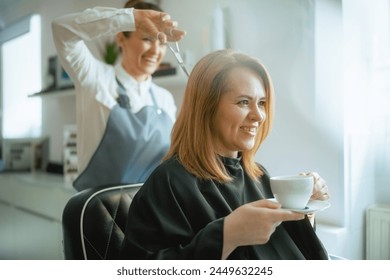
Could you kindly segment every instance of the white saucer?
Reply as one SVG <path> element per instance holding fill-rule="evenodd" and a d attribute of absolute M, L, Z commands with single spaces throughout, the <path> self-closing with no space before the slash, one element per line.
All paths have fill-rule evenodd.
<path fill-rule="evenodd" d="M 316 200 L 310 200 L 307 205 L 304 209 L 298 209 L 282 208 L 284 209 L 305 214 L 312 213 L 319 211 L 322 211 L 330 207 L 331 204 L 330 203 L 326 201 Z M 274 202 L 278 202 L 277 201 L 275 198 L 271 198 L 267 200 L 269 200 Z"/>

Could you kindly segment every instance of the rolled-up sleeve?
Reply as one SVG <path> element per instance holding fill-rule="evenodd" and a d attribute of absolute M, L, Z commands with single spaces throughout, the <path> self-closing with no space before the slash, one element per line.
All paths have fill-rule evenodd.
<path fill-rule="evenodd" d="M 99 75 L 98 70 L 103 68 L 99 66 L 101 62 L 96 60 L 89 47 L 88 43 L 103 37 L 110 36 L 114 37 L 118 33 L 124 31 L 135 31 L 135 23 L 133 13 L 133 8 L 126 8 L 120 9 L 100 7 L 91 8 L 79 13 L 68 14 L 60 17 L 53 20 L 52 25 L 53 40 L 61 63 L 65 70 L 70 75 L 76 86 L 80 83 L 85 85 L 90 83 L 95 85 L 96 79 Z"/>

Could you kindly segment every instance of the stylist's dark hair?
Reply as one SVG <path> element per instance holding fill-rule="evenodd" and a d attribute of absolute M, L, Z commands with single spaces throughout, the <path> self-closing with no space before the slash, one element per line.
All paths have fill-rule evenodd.
<path fill-rule="evenodd" d="M 146 2 L 142 0 L 130 0 L 125 3 L 124 8 L 132 8 L 144 10 L 153 10 L 161 12 L 165 12 L 157 5 L 152 3 Z M 129 38 L 131 34 L 131 32 L 127 31 L 123 32 L 123 33 L 126 38 Z"/>

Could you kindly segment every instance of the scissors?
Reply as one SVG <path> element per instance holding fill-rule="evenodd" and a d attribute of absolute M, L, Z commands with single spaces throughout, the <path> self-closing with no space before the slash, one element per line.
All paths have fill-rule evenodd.
<path fill-rule="evenodd" d="M 168 47 L 171 51 L 175 57 L 181 68 L 187 76 L 188 78 L 189 76 L 189 72 L 186 67 L 183 60 L 182 55 L 181 57 L 179 46 L 177 41 L 175 41 L 175 42 L 171 44 L 167 42 L 167 45 Z"/>

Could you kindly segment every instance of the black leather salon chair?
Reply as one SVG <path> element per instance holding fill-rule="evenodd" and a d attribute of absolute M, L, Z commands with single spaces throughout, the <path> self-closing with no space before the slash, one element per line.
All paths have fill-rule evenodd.
<path fill-rule="evenodd" d="M 63 239 L 64 257 L 68 260 L 100 260 L 119 259 L 118 255 L 123 241 L 129 207 L 134 196 L 143 184 L 131 184 L 133 185 L 103 186 L 84 190 L 76 194 L 69 200 L 64 209 L 62 218 L 63 232 Z"/>

